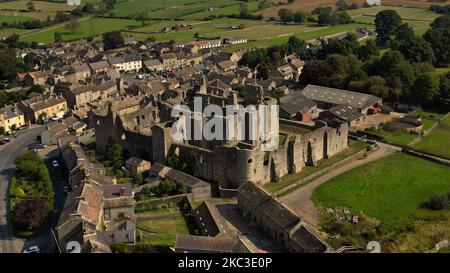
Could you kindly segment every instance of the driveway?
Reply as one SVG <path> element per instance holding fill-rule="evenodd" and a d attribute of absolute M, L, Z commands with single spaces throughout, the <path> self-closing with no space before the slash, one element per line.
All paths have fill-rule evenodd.
<path fill-rule="evenodd" d="M 382 143 L 378 143 L 380 148 L 374 152 L 369 154 L 366 158 L 352 161 L 325 174 L 313 181 L 282 197 L 280 199 L 283 203 L 290 208 L 305 221 L 315 226 L 318 226 L 319 218 L 316 208 L 311 199 L 313 193 L 316 188 L 333 178 L 342 174 L 354 168 L 380 159 L 401 150 L 400 148 Z"/>

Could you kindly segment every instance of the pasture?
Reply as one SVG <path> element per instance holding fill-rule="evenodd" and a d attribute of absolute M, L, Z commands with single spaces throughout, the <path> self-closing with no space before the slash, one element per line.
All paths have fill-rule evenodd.
<path fill-rule="evenodd" d="M 75 7 L 67 5 L 66 3 L 49 2 L 41 1 L 33 1 L 36 11 L 27 11 L 27 6 L 28 0 L 18 0 L 16 1 L 4 2 L 0 2 L 0 14 L 1 12 L 0 21 L 4 16 L 23 17 L 31 18 L 33 19 L 46 20 L 49 15 L 52 19 L 56 15 L 57 11 L 61 11 L 68 12 L 74 9 Z"/>
<path fill-rule="evenodd" d="M 419 142 L 414 146 L 414 149 L 425 152 L 431 153 L 440 156 L 445 157 L 450 159 L 450 115 L 440 122 L 434 130 L 432 130 L 430 134 L 425 137 Z"/>
<path fill-rule="evenodd" d="M 378 161 L 361 166 L 334 178 L 317 188 L 312 198 L 315 204 L 324 207 L 347 207 L 357 213 L 361 212 L 382 221 L 397 221 L 409 216 L 419 210 L 433 195 L 446 194 L 450 191 L 450 171 L 448 167 L 415 157 L 402 154 L 394 154 Z"/>

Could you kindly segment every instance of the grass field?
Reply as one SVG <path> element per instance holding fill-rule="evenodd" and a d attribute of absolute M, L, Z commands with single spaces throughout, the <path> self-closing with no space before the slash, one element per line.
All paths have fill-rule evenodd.
<path fill-rule="evenodd" d="M 13 16 L 24 17 L 42 20 L 46 20 L 49 15 L 52 19 L 54 17 L 57 11 L 71 11 L 76 7 L 70 6 L 65 3 L 61 3 L 40 1 L 33 1 L 36 11 L 28 12 L 26 6 L 29 1 L 27 0 L 17 0 L 19 1 L 0 2 L 0 11 L 2 16 Z"/>
<path fill-rule="evenodd" d="M 168 209 L 160 209 L 143 213 L 138 214 L 137 226 L 154 234 L 146 233 L 145 234 L 143 239 L 147 245 L 173 246 L 175 244 L 176 234 L 189 234 L 189 229 L 187 224 L 183 216 L 180 211 L 176 208 L 172 208 Z M 149 217 L 153 217 L 157 219 L 151 220 L 144 220 Z M 140 220 L 139 218 L 144 219 Z"/>
<path fill-rule="evenodd" d="M 435 129 L 431 131 L 431 133 L 418 143 L 414 147 L 414 149 L 434 154 L 440 156 L 445 157 L 450 159 L 450 116 L 448 116 L 440 123 L 439 123 Z"/>
<path fill-rule="evenodd" d="M 317 188 L 313 196 L 314 203 L 320 206 L 331 207 L 341 206 L 350 208 L 355 212 L 362 212 L 367 215 L 383 221 L 389 221 L 402 219 L 416 212 L 432 195 L 450 193 L 450 168 L 422 159 L 402 154 L 395 154 L 380 160 L 354 169 L 333 179 Z"/>
<path fill-rule="evenodd" d="M 79 39 L 86 37 L 98 35 L 111 31 L 129 29 L 127 28 L 137 27 L 141 25 L 141 23 L 134 20 L 126 19 L 117 19 L 95 18 L 89 18 L 80 22 L 80 28 L 73 34 L 69 33 L 64 27 L 64 25 L 53 27 L 39 31 L 36 31 L 30 34 L 22 36 L 21 40 L 29 42 L 36 41 L 43 43 L 50 43 L 54 41 L 54 33 L 58 32 L 62 33 L 63 39 L 67 41 Z"/>

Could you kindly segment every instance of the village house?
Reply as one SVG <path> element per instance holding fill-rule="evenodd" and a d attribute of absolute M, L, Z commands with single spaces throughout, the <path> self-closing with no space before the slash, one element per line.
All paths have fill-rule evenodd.
<path fill-rule="evenodd" d="M 234 37 L 225 38 L 223 42 L 225 43 L 223 44 L 228 44 L 232 45 L 244 43 L 247 43 L 247 39 L 243 37 L 239 36 L 232 36 Z"/>
<path fill-rule="evenodd" d="M 105 61 L 102 61 L 91 63 L 88 64 L 91 69 L 92 73 L 94 74 L 102 72 L 108 72 L 106 71 L 110 70 L 111 66 L 109 62 L 104 60 Z"/>
<path fill-rule="evenodd" d="M 48 145 L 54 145 L 58 144 L 58 140 L 64 137 L 69 134 L 74 134 L 72 135 L 79 136 L 87 128 L 87 124 L 78 120 L 74 117 L 69 117 L 65 119 L 53 122 L 46 125 L 46 130 L 41 133 L 41 143 Z"/>
<path fill-rule="evenodd" d="M 127 54 L 129 55 L 108 58 L 108 62 L 110 63 L 113 68 L 120 72 L 129 72 L 133 71 L 136 72 L 142 69 L 142 61 L 140 57 L 138 55 L 134 54 Z"/>
<path fill-rule="evenodd" d="M 126 161 L 125 166 L 125 167 L 129 175 L 133 177 L 137 175 L 138 173 L 142 173 L 147 171 L 150 170 L 151 166 L 151 163 L 148 161 L 135 157 L 131 157 Z"/>
<path fill-rule="evenodd" d="M 163 63 L 158 59 L 151 59 L 153 60 L 148 60 L 143 62 L 144 65 L 147 70 L 153 72 L 163 71 L 164 69 L 165 68 Z"/>
<path fill-rule="evenodd" d="M 17 106 L 18 105 L 8 105 L 1 108 L 0 109 L 0 127 L 4 129 L 4 133 L 8 133 L 23 126 L 25 126 L 25 117 L 23 113 Z"/>
<path fill-rule="evenodd" d="M 34 71 L 36 72 L 31 72 L 27 73 L 24 77 L 24 83 L 26 86 L 41 85 L 41 86 L 45 85 L 49 76 L 46 72 L 40 71 Z"/>
<path fill-rule="evenodd" d="M 118 225 L 120 225 L 134 217 L 134 210 L 135 202 L 131 184 L 118 184 L 114 185 L 110 185 L 100 186 L 103 191 L 103 212 L 105 223 L 107 229 L 116 229 Z"/>
<path fill-rule="evenodd" d="M 47 97 L 40 95 L 29 99 L 21 101 L 17 104 L 19 108 L 25 115 L 25 120 L 27 124 L 35 123 L 42 119 L 48 119 L 54 117 L 58 118 L 62 118 L 65 113 L 67 113 L 67 103 L 64 97 L 56 95 L 56 96 Z"/>
<path fill-rule="evenodd" d="M 163 165 L 159 163 L 155 163 L 151 168 L 149 173 L 150 177 L 158 177 L 161 179 L 170 179 L 174 181 L 178 185 L 182 185 L 186 187 L 189 193 L 191 193 L 193 200 L 205 200 L 211 197 L 211 185 L 208 183 L 197 178 L 180 171 Z"/>

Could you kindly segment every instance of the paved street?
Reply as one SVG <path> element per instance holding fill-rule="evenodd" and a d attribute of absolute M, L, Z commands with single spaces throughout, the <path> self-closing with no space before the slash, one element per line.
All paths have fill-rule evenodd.
<path fill-rule="evenodd" d="M 19 154 L 27 149 L 27 147 L 36 142 L 36 137 L 44 130 L 43 126 L 35 126 L 19 133 L 16 139 L 13 139 L 12 142 L 1 147 L 0 154 L 0 213 L 1 211 L 0 220 L 0 253 L 8 253 L 12 252 L 14 253 L 21 252 L 24 246 L 34 242 L 27 242 L 24 240 L 13 237 L 12 231 L 9 223 L 8 210 L 9 203 L 8 202 L 8 197 L 9 181 L 13 170 L 15 157 Z M 35 238 L 38 240 L 41 238 Z"/>

